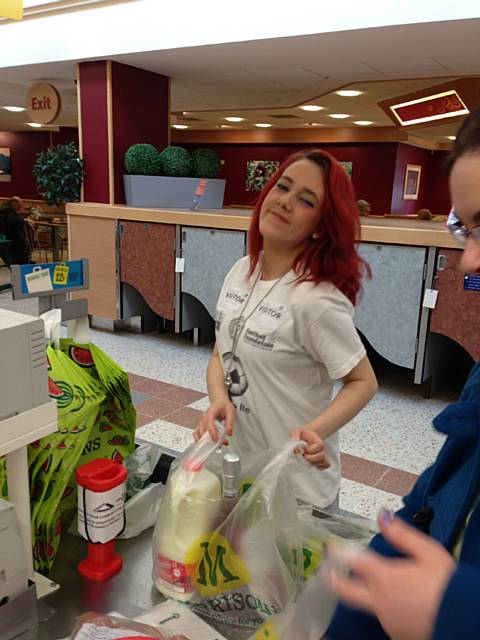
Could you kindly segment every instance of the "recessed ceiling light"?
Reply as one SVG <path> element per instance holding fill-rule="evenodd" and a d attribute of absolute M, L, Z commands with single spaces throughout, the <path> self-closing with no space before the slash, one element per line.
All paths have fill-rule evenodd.
<path fill-rule="evenodd" d="M 180 129 L 184 129 L 189 128 L 188 125 L 180 124 L 174 124 L 173 123 L 172 128 Z"/>
<path fill-rule="evenodd" d="M 321 123 L 313 122 L 308 122 L 304 124 L 306 124 L 306 126 L 321 126 Z"/>
<path fill-rule="evenodd" d="M 363 92 L 356 90 L 340 90 L 336 91 L 336 94 L 343 97 L 356 97 L 362 94 Z"/>
<path fill-rule="evenodd" d="M 314 112 L 315 111 L 319 111 L 323 109 L 323 107 L 318 105 L 304 105 L 299 107 L 301 108 L 301 109 L 306 111 L 310 111 Z"/>
<path fill-rule="evenodd" d="M 255 126 L 259 128 L 268 128 L 272 126 L 272 124 L 268 123 L 255 123 Z"/>
<path fill-rule="evenodd" d="M 373 122 L 368 120 L 356 120 L 358 121 L 354 121 L 354 124 L 362 126 L 367 126 L 373 124 Z"/>
<path fill-rule="evenodd" d="M 41 128 L 42 126 L 42 124 L 33 122 L 28 122 L 30 123 L 25 123 L 29 126 L 33 128 Z"/>
<path fill-rule="evenodd" d="M 22 112 L 26 110 L 24 107 L 14 106 L 4 106 L 3 108 L 8 111 L 15 112 Z"/>
<path fill-rule="evenodd" d="M 227 121 L 237 123 L 242 121 L 246 118 L 240 117 L 233 116 L 229 117 L 225 117 L 224 119 Z"/>
<path fill-rule="evenodd" d="M 456 139 L 456 136 L 454 135 L 453 135 L 446 136 L 447 139 L 453 141 L 457 140 Z"/>
<path fill-rule="evenodd" d="M 219 128 L 231 128 L 231 125 L 228 125 L 223 124 L 219 125 Z"/>
<path fill-rule="evenodd" d="M 335 113 L 333 114 L 329 114 L 329 117 L 336 119 L 345 119 L 351 116 L 348 114 L 339 113 Z"/>

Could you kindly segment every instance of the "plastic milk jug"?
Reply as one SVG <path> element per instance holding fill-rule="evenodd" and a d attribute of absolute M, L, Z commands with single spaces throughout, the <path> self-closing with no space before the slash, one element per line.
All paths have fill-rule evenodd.
<path fill-rule="evenodd" d="M 169 501 L 167 509 L 163 503 L 159 516 L 154 547 L 155 558 L 154 579 L 157 589 L 167 597 L 186 602 L 193 598 L 196 592 L 195 587 L 191 585 L 188 567 L 185 563 L 185 555 L 192 545 L 214 529 L 216 516 L 221 503 L 222 492 L 221 481 L 216 475 L 204 467 L 203 463 L 194 457 L 186 458 L 169 480 L 169 489 L 163 499 Z"/>

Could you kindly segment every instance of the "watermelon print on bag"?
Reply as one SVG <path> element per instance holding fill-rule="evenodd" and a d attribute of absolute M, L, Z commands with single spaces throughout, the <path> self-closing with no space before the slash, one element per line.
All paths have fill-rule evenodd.
<path fill-rule="evenodd" d="M 107 355 L 92 344 L 79 346 L 68 340 L 61 340 L 60 349 L 56 350 L 50 345 L 46 351 L 49 365 L 49 395 L 57 401 L 58 413 L 58 431 L 38 441 L 29 447 L 29 456 L 34 564 L 36 570 L 47 574 L 53 565 L 60 542 L 62 526 L 61 517 L 65 512 L 76 508 L 76 487 L 74 472 L 78 466 L 94 459 L 105 458 L 123 461 L 133 452 L 136 418 L 136 413 L 132 402 L 127 374 Z M 2 487 L 2 460 L 0 460 L 0 489 Z M 6 481 L 3 486 L 6 491 Z"/>

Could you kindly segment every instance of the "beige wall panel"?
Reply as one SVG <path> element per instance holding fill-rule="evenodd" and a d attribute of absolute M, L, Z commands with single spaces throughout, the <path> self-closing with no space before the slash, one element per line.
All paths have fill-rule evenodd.
<path fill-rule="evenodd" d="M 117 312 L 117 296 L 116 241 L 115 219 L 111 219 L 79 216 L 69 216 L 70 249 L 69 253 L 70 259 L 88 258 L 89 262 L 89 270 L 90 286 L 89 290 L 78 292 L 75 297 L 88 298 L 89 314 L 114 320 L 118 319 Z"/>

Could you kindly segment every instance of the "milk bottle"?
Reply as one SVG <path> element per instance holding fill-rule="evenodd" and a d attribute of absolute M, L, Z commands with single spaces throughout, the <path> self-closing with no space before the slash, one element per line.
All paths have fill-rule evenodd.
<path fill-rule="evenodd" d="M 156 588 L 167 597 L 186 602 L 193 598 L 196 591 L 190 580 L 189 568 L 185 563 L 185 555 L 192 545 L 214 529 L 216 516 L 221 504 L 222 488 L 220 479 L 213 473 L 204 467 L 205 455 L 197 454 L 194 447 L 193 455 L 187 456 L 169 479 L 166 493 L 163 499 L 154 536 L 154 580 Z M 213 442 L 212 452 L 216 446 Z"/>

